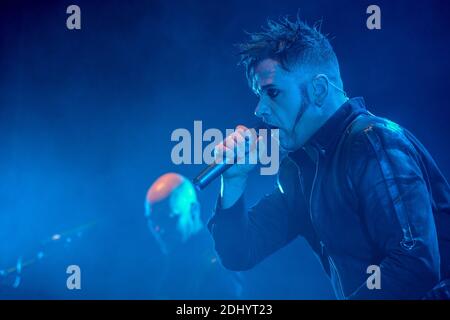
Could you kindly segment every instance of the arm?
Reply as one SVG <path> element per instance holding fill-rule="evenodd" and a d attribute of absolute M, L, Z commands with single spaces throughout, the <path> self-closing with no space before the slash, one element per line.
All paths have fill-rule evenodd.
<path fill-rule="evenodd" d="M 286 202 L 285 197 L 277 187 L 272 194 L 266 196 L 256 205 L 248 211 L 245 210 L 244 200 L 242 195 L 232 206 L 225 209 L 221 206 L 221 198 L 218 200 L 215 213 L 208 223 L 208 227 L 215 241 L 215 248 L 219 255 L 224 266 L 229 269 L 234 270 L 248 270 L 265 258 L 294 239 L 299 234 L 298 227 L 299 224 Z"/>
<path fill-rule="evenodd" d="M 359 133 L 353 144 L 352 159 L 349 175 L 360 203 L 361 216 L 367 225 L 368 232 L 382 260 L 380 264 L 381 276 L 381 289 L 369 290 L 364 282 L 349 298 L 353 299 L 419 299 L 439 281 L 439 251 L 429 192 L 420 169 L 420 159 L 416 151 L 398 127 L 390 128 L 383 125 L 373 125 Z"/>

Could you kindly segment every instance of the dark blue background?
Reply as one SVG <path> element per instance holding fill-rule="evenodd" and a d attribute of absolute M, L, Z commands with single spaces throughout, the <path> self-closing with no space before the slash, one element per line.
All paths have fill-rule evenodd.
<path fill-rule="evenodd" d="M 236 65 L 237 57 L 233 44 L 246 39 L 243 30 L 256 31 L 268 19 L 299 12 L 310 23 L 323 18 L 322 30 L 330 36 L 340 62 L 344 85 L 350 96 L 364 96 L 371 112 L 394 120 L 412 131 L 428 148 L 447 177 L 450 172 L 448 92 L 450 76 L 449 6 L 447 1 L 325 1 L 237 1 L 119 1 L 58 1 L 1 1 L 0 9 L 0 269 L 14 266 L 19 257 L 32 257 L 43 240 L 54 234 L 91 222 L 96 224 L 81 235 L 71 236 L 72 243 L 57 244 L 48 258 L 24 268 L 22 282 L 18 289 L 11 288 L 11 279 L 0 279 L 0 295 L 4 298 L 152 298 L 152 286 L 159 271 L 160 257 L 145 225 L 143 206 L 146 189 L 160 175 L 171 170 L 192 177 L 203 166 L 174 166 L 170 158 L 172 130 L 182 127 L 192 129 L 194 120 L 202 120 L 204 128 L 233 128 L 237 123 L 251 123 L 256 97 L 249 91 L 242 69 Z M 324 272 L 303 241 L 299 239 L 243 275 L 245 280 L 244 298 L 334 298 Z M 79 264 L 82 270 L 82 290 L 76 292 L 65 289 L 65 267 L 70 264 Z M 274 186 L 274 177 L 254 177 L 250 185 L 255 191 L 248 196 L 250 204 Z M 366 27 L 366 7 L 371 4 L 379 4 L 382 14 L 382 30 L 369 31 Z M 81 7 L 82 30 L 71 31 L 66 28 L 66 7 L 74 3 Z M 199 195 L 205 220 L 211 215 L 218 189 L 217 183 Z"/>

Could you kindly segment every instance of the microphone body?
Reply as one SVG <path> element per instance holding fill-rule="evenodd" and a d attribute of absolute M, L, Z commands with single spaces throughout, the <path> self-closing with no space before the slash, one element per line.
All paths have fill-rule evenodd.
<path fill-rule="evenodd" d="M 204 169 L 193 179 L 193 183 L 195 187 L 199 190 L 202 190 L 207 186 L 214 180 L 231 167 L 234 164 L 225 163 L 225 161 L 222 163 L 218 163 L 214 162 L 209 165 Z"/>

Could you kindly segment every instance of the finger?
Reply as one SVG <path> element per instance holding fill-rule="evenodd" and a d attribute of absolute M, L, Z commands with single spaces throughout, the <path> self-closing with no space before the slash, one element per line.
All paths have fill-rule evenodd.
<path fill-rule="evenodd" d="M 254 148 L 255 150 L 257 146 L 259 150 L 259 154 L 262 154 L 266 152 L 266 148 L 267 148 L 266 142 L 263 136 L 259 136 L 257 139 L 256 143 L 254 144 Z"/>
<path fill-rule="evenodd" d="M 241 152 L 245 153 L 245 147 L 246 141 L 243 136 L 239 133 L 235 133 L 233 136 L 233 137 L 235 144 L 235 149 L 234 149 L 236 152 L 243 153 Z"/>
<path fill-rule="evenodd" d="M 247 129 L 246 127 L 242 126 L 238 126 L 237 129 L 237 133 L 242 137 L 243 137 L 247 144 L 249 146 L 255 142 L 257 137 L 256 131 L 253 129 Z"/>
<path fill-rule="evenodd" d="M 235 131 L 240 131 L 245 132 L 243 131 L 249 130 L 246 126 L 242 125 L 238 125 L 237 127 L 236 125 Z"/>
<path fill-rule="evenodd" d="M 255 129 L 249 129 L 244 126 L 241 125 L 237 127 L 237 132 L 244 138 L 245 142 L 245 152 L 249 154 L 253 152 L 256 148 L 257 139 L 258 137 Z"/>
<path fill-rule="evenodd" d="M 236 151 L 237 148 L 241 146 L 244 141 L 244 138 L 239 134 L 235 132 L 234 133 L 228 136 L 225 141 L 225 146 L 234 151 Z"/>
<path fill-rule="evenodd" d="M 227 157 L 231 157 L 232 150 L 224 145 L 222 142 L 214 147 L 214 158 L 216 163 L 223 163 L 225 159 L 226 162 L 227 161 Z"/>

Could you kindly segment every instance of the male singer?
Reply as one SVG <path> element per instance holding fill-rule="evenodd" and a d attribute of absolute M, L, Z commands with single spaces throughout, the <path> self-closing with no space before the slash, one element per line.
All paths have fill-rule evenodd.
<path fill-rule="evenodd" d="M 343 299 L 421 299 L 450 274 L 450 187 L 434 161 L 422 144 L 409 132 L 392 121 L 375 116 L 368 111 L 362 98 L 346 98 L 337 58 L 327 38 L 318 30 L 299 20 L 283 19 L 277 22 L 270 21 L 264 30 L 250 35 L 248 42 L 241 45 L 241 57 L 251 89 L 260 98 L 254 113 L 264 122 L 279 129 L 280 147 L 287 155 L 283 160 L 278 175 L 278 187 L 247 212 L 243 197 L 248 175 L 255 165 L 237 164 L 223 174 L 221 192 L 215 213 L 208 225 L 223 265 L 231 270 L 247 270 L 300 235 L 305 238 L 320 260 L 333 285 L 337 297 Z M 216 150 L 217 157 L 232 155 L 226 150 L 238 150 L 255 143 L 255 139 L 245 140 L 246 128 L 240 125 Z M 379 267 L 381 286 L 375 288 L 367 286 L 368 266 Z"/>

